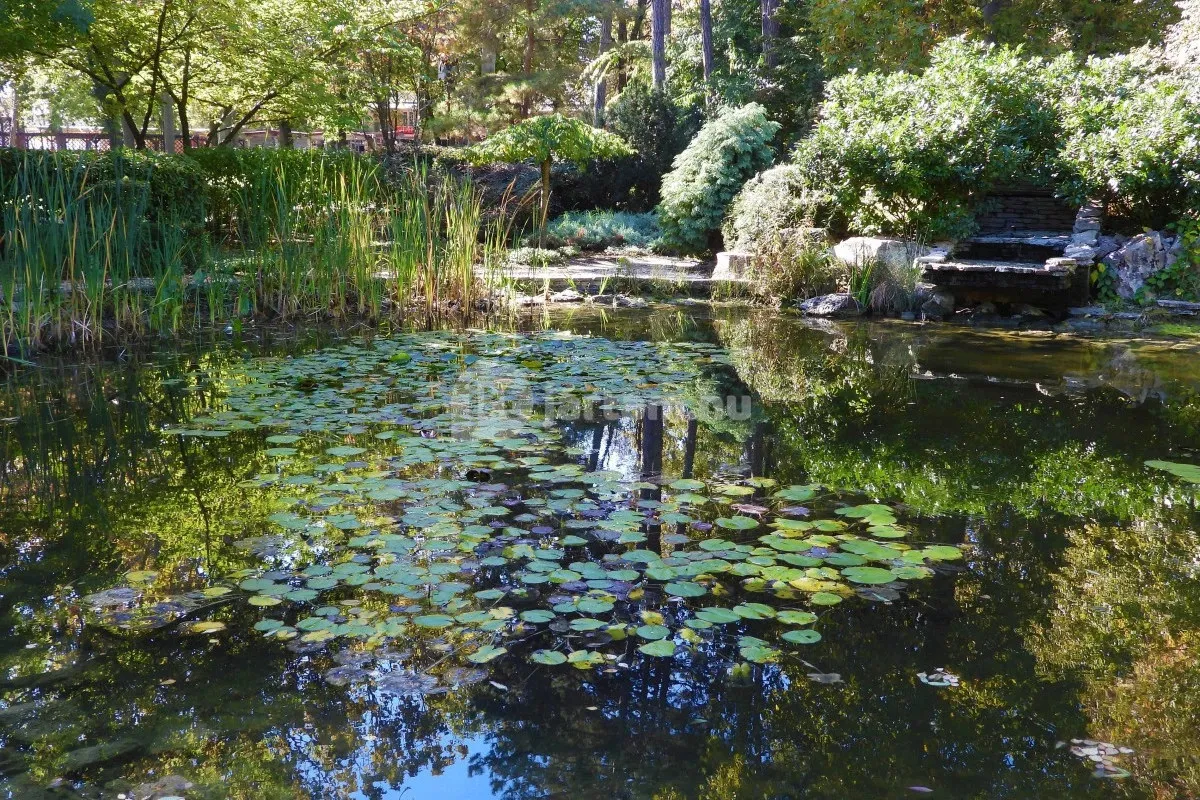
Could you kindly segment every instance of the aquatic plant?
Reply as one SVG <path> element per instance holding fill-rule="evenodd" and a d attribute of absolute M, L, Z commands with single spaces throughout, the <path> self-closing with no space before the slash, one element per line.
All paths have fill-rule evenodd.
<path fill-rule="evenodd" d="M 0 181 L 0 213 L 6 233 L 0 241 L 0 290 L 4 298 L 3 336 L 6 346 L 31 351 L 57 344 L 97 345 L 114 336 L 177 333 L 187 322 L 214 324 L 258 313 L 284 319 L 302 314 L 375 319 L 420 308 L 428 315 L 453 306 L 462 311 L 474 309 L 510 235 L 503 207 L 485 220 L 479 193 L 468 183 L 446 178 L 434 183 L 418 168 L 386 182 L 377 162 L 364 158 L 329 159 L 319 154 L 256 159 L 245 170 L 208 175 L 213 191 L 188 204 L 215 203 L 208 232 L 193 226 L 194 209 L 156 208 L 163 195 L 152 193 L 158 161 L 105 160 L 103 172 L 94 163 L 30 155 L 7 160 Z"/>
<path fill-rule="evenodd" d="M 180 624 L 183 633 L 219 634 L 223 620 L 202 617 L 233 602 L 277 611 L 255 623 L 261 634 L 305 650 L 335 644 L 347 654 L 326 676 L 335 683 L 374 682 L 421 692 L 430 664 L 450 658 L 477 665 L 515 654 L 537 664 L 609 669 L 635 654 L 661 659 L 719 642 L 732 646 L 744 662 L 765 663 L 787 658 L 790 647 L 817 644 L 825 610 L 850 598 L 895 601 L 908 583 L 932 577 L 941 563 L 964 557 L 959 546 L 913 543 L 893 508 L 819 486 L 781 486 L 768 477 L 702 479 L 646 471 L 654 453 L 646 454 L 640 479 L 584 467 L 562 436 L 564 422 L 593 415 L 641 416 L 644 446 L 665 407 L 708 397 L 726 358 L 715 345 L 627 343 L 562 335 L 443 334 L 354 343 L 295 358 L 258 360 L 227 388 L 220 408 L 164 432 L 169 436 L 208 438 L 260 436 L 264 452 L 278 467 L 243 483 L 247 492 L 266 492 L 277 509 L 237 545 L 261 558 L 264 565 L 222 576 L 206 588 L 175 596 L 143 570 L 129 576 L 127 585 L 86 597 L 93 621 L 127 631 Z M 368 664 L 390 662 L 400 644 L 419 644 L 429 658 L 413 658 L 401 672 Z"/>

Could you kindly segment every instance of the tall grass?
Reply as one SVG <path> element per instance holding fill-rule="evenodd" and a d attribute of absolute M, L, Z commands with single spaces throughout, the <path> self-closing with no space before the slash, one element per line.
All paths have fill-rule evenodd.
<path fill-rule="evenodd" d="M 158 207 L 150 189 L 153 163 L 123 163 L 119 153 L 102 176 L 92 162 L 16 154 L 0 176 L 0 219 L 5 227 L 0 243 L 0 323 L 6 348 L 27 351 L 58 345 L 96 346 L 113 337 L 176 333 L 189 324 L 216 324 L 240 317 L 259 315 L 279 319 L 309 316 L 378 318 L 416 312 L 472 311 L 487 292 L 486 282 L 510 234 L 505 213 L 485 215 L 479 193 L 469 184 L 449 178 L 433 181 L 418 167 L 388 182 L 377 162 L 368 158 L 288 153 L 286 157 L 254 156 L 249 168 L 198 187 L 218 212 L 207 215 L 207 229 L 197 230 L 173 217 L 171 208 Z"/>

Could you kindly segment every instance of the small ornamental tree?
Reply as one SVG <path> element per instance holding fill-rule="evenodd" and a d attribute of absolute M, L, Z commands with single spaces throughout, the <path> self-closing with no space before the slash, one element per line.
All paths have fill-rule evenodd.
<path fill-rule="evenodd" d="M 498 133 L 468 150 L 468 156 L 476 163 L 511 163 L 531 160 L 541 167 L 541 226 L 545 225 L 549 207 L 551 169 L 554 161 L 567 161 L 582 169 L 595 159 L 609 159 L 632 155 L 634 150 L 620 137 L 561 114 L 553 114 L 527 119 Z"/>

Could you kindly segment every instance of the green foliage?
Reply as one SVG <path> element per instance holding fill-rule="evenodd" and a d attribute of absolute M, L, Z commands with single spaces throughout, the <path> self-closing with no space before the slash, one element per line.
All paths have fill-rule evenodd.
<path fill-rule="evenodd" d="M 466 151 L 467 158 L 478 164 L 532 161 L 541 167 L 541 209 L 539 220 L 543 229 L 548 216 L 551 181 L 551 169 L 555 161 L 566 161 L 583 170 L 592 160 L 617 158 L 632 155 L 633 151 L 625 141 L 616 135 L 589 125 L 579 120 L 558 114 L 552 114 L 525 120 L 505 129 Z"/>
<path fill-rule="evenodd" d="M 556 161 L 566 161 L 583 168 L 592 160 L 631 155 L 633 151 L 627 143 L 618 136 L 593 127 L 579 120 L 558 114 L 553 114 L 532 118 L 508 127 L 468 150 L 468 157 L 478 164 L 529 161 L 547 165 Z"/>
<path fill-rule="evenodd" d="M 189 235 L 202 232 L 205 222 L 206 175 L 200 166 L 191 158 L 127 150 L 103 153 L 70 151 L 26 151 L 0 148 L 0 187 L 21 173 L 36 172 L 45 175 L 53 175 L 65 182 L 63 188 L 69 193 L 83 192 L 85 182 L 90 191 L 112 194 L 120 189 L 145 191 L 147 200 L 144 213 L 148 221 L 155 222 L 170 220 L 172 225 L 181 226 Z M 13 198 L 0 196 L 0 202 Z"/>
<path fill-rule="evenodd" d="M 801 226 L 812 226 L 819 215 L 822 197 L 809 189 L 804 172 L 796 165 L 779 165 L 756 176 L 745 185 L 733 201 L 723 227 L 726 246 L 738 250 L 756 252 L 787 230 Z"/>
<path fill-rule="evenodd" d="M 1179 237 L 1180 250 L 1178 256 L 1165 267 L 1148 276 L 1145 284 L 1138 292 L 1136 299 L 1142 302 L 1152 302 L 1158 299 L 1180 300 L 1194 302 L 1200 301 L 1200 220 L 1194 214 L 1171 226 Z"/>
<path fill-rule="evenodd" d="M 1179 74 L 1166 71 L 1144 51 L 1105 59 L 1090 59 L 1078 74 L 1071 91 L 1063 97 L 1061 112 L 1064 135 L 1058 158 L 1059 180 L 1064 193 L 1078 203 L 1090 198 L 1105 200 L 1111 213 L 1128 220 L 1129 225 L 1159 227 L 1196 207 L 1200 197 L 1200 110 L 1192 86 Z"/>
<path fill-rule="evenodd" d="M 1008 182 L 1047 182 L 1058 129 L 1053 103 L 1057 70 L 1066 64 L 1023 58 L 1017 50 L 955 39 L 935 48 L 929 69 L 918 75 L 903 73 L 848 74 L 831 82 L 815 131 L 797 148 L 796 161 L 815 189 L 828 193 L 847 228 L 864 233 L 890 232 L 955 238 L 972 230 L 974 208 L 994 186 Z"/>
<path fill-rule="evenodd" d="M 587 212 L 568 212 L 549 223 L 545 232 L 544 245 L 551 248 L 574 247 L 584 250 L 598 251 L 613 247 L 652 248 L 661 237 L 661 230 L 655 216 L 648 213 L 638 214 L 623 212 L 591 211 Z M 527 240 L 526 244 L 536 243 Z"/>
<path fill-rule="evenodd" d="M 0 150 L 0 294 L 13 299 L 0 315 L 4 344 L 33 349 L 58 343 L 99 344 L 107 336 L 177 332 L 186 321 L 185 311 L 210 324 L 258 313 L 286 318 L 301 312 L 379 318 L 387 307 L 401 313 L 419 295 L 430 313 L 451 299 L 472 306 L 478 266 L 488 267 L 507 234 L 503 209 L 489 224 L 483 217 L 481 198 L 471 185 L 447 177 L 433 181 L 419 169 L 388 183 L 376 160 L 343 153 L 216 149 L 191 158 L 120 150 L 107 155 Z"/>
<path fill-rule="evenodd" d="M 812 296 L 834 290 L 845 280 L 845 267 L 829 257 L 825 231 L 812 229 L 822 211 L 821 197 L 807 188 L 804 173 L 794 165 L 781 165 L 765 171 L 748 182 L 732 203 L 723 227 L 726 248 L 750 253 L 753 257 L 751 278 L 756 294 L 772 298 Z"/>
<path fill-rule="evenodd" d="M 637 184 L 643 196 L 648 197 L 650 207 L 658 203 L 662 178 L 671 168 L 672 162 L 699 130 L 701 120 L 696 108 L 680 108 L 666 92 L 655 91 L 641 81 L 636 81 L 629 86 L 608 105 L 606 115 L 609 129 L 627 141 L 637 151 L 629 167 L 637 172 Z"/>
<path fill-rule="evenodd" d="M 780 126 L 768 118 L 764 108 L 756 103 L 727 110 L 705 125 L 684 151 L 675 160 L 673 170 L 664 177 L 659 215 L 666 245 L 697 253 L 708 248 L 713 234 L 719 231 L 727 208 L 746 182 L 758 172 L 770 166 L 775 159 L 771 144 Z"/>
<path fill-rule="evenodd" d="M 853 70 L 864 72 L 919 69 L 927 63 L 930 51 L 942 39 L 967 32 L 978 19 L 974 4 L 963 0 L 939 0 L 917 3 L 906 0 L 812 0 L 809 21 L 819 40 L 819 49 L 827 74 L 838 75 Z"/>

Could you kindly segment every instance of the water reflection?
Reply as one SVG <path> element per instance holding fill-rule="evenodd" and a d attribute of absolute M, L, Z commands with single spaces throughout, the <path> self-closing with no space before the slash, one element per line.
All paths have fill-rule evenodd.
<path fill-rule="evenodd" d="M 270 505 L 241 484 L 269 468 L 258 439 L 162 437 L 162 427 L 210 411 L 220 385 L 255 349 L 236 346 L 162 354 L 139 363 L 26 373 L 3 393 L 0 642 L 5 682 L 0 717 L 0 797 L 100 797 L 182 775 L 196 798 L 390 797 L 867 798 L 916 796 L 909 787 L 926 787 L 943 797 L 1183 797 L 1200 793 L 1196 735 L 1200 698 L 1196 653 L 1200 600 L 1194 494 L 1173 478 L 1142 468 L 1144 459 L 1191 459 L 1200 447 L 1197 354 L 1152 342 L 1090 343 L 889 326 L 815 327 L 770 313 L 718 312 L 579 315 L 556 324 L 613 338 L 711 341 L 731 353 L 728 393 L 752 392 L 756 407 L 750 419 L 700 419 L 687 408 L 652 405 L 618 418 L 564 424 L 563 436 L 587 470 L 614 470 L 636 478 L 753 475 L 863 489 L 881 500 L 904 502 L 930 538 L 975 545 L 963 574 L 934 582 L 897 602 L 849 604 L 830 617 L 822 642 L 796 661 L 735 672 L 736 654 L 703 647 L 691 659 L 640 659 L 610 674 L 539 668 L 517 659 L 498 660 L 488 678 L 439 695 L 409 696 L 328 685 L 319 656 L 299 655 L 252 635 L 253 610 L 234 611 L 231 637 L 115 636 L 82 623 L 79 597 L 116 584 L 131 568 L 167 571 L 185 588 L 257 563 L 233 542 L 263 532 Z M 1076 737 L 1132 745 L 1125 781 L 1101 780 L 1062 743 Z M 915 674 L 943 666 L 964 678 L 957 690 L 922 686 Z"/>

